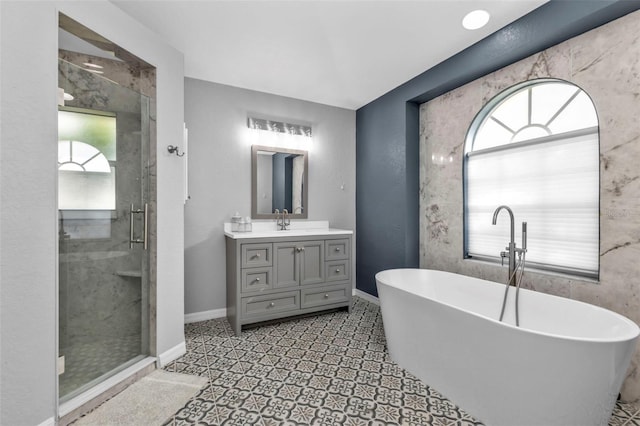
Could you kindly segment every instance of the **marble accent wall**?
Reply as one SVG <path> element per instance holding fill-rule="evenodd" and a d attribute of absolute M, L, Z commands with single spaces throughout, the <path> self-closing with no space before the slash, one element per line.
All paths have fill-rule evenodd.
<path fill-rule="evenodd" d="M 578 85 L 592 97 L 598 113 L 600 130 L 600 283 L 549 274 L 526 271 L 522 285 L 526 288 L 588 302 L 617 312 L 640 324 L 640 215 L 640 118 L 640 19 L 640 12 L 635 12 L 555 46 L 449 92 L 422 105 L 420 115 L 420 267 L 438 269 L 501 282 L 506 280 L 506 269 L 494 265 L 463 259 L 463 213 L 462 164 L 465 136 L 471 121 L 486 102 L 505 89 L 521 81 L 544 77 L 563 79 Z M 640 397 L 640 350 L 636 349 L 621 395 L 625 401 L 638 401 Z M 440 156 L 454 161 L 439 162 Z M 516 222 L 523 221 L 515 211 Z"/>

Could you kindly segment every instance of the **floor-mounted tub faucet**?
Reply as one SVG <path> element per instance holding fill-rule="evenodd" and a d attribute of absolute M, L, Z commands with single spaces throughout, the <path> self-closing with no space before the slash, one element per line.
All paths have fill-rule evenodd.
<path fill-rule="evenodd" d="M 509 207 L 505 205 L 501 205 L 494 211 L 492 223 L 494 225 L 496 225 L 499 212 L 503 209 L 507 211 L 510 217 L 510 239 L 509 243 L 507 247 L 505 247 L 506 252 L 504 251 L 500 252 L 500 254 L 503 264 L 505 256 L 508 260 L 508 285 L 515 285 L 515 253 L 516 247 L 514 235 L 514 216 L 512 211 Z"/>
<path fill-rule="evenodd" d="M 524 271 L 524 256 L 527 250 L 527 222 L 522 222 L 522 248 L 516 248 L 514 229 L 514 216 L 512 211 L 507 205 L 501 205 L 495 210 L 493 215 L 492 224 L 496 225 L 499 212 L 504 209 L 509 213 L 510 219 L 510 240 L 508 246 L 500 254 L 503 263 L 506 256 L 508 259 L 508 280 L 505 290 L 501 313 L 499 320 L 502 321 L 506 303 L 508 290 L 509 286 L 516 286 L 516 325 L 519 325 L 518 293 L 519 287 Z M 518 281 L 516 272 L 519 267 L 523 267 Z M 516 252 L 518 255 L 520 263 L 516 266 Z"/>

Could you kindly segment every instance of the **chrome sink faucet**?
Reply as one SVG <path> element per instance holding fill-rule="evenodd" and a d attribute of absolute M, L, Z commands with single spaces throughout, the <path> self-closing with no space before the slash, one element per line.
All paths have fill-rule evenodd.
<path fill-rule="evenodd" d="M 277 226 L 279 230 L 287 230 L 287 228 L 290 224 L 290 220 L 288 217 L 289 213 L 287 209 L 283 209 L 282 213 L 280 214 L 279 210 L 275 208 L 276 220 L 276 226 Z"/>
<path fill-rule="evenodd" d="M 508 284 L 515 286 L 516 284 L 516 252 L 520 255 L 526 252 L 527 222 L 522 222 L 522 240 L 523 248 L 517 248 L 516 246 L 514 234 L 514 216 L 512 211 L 507 205 L 501 205 L 494 211 L 492 224 L 496 225 L 499 212 L 503 209 L 507 211 L 510 217 L 510 240 L 508 246 L 500 254 L 502 260 L 502 264 L 504 264 L 504 257 L 508 258 Z"/>

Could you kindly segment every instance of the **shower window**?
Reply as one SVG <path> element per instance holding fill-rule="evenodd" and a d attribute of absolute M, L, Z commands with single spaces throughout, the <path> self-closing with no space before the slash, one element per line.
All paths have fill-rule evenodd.
<path fill-rule="evenodd" d="M 527 264 L 536 268 L 597 279 L 599 271 L 599 139 L 597 114 L 592 101 L 582 89 L 565 81 L 548 79 L 524 82 L 509 88 L 490 101 L 479 113 L 472 123 L 465 142 L 464 170 L 465 190 L 464 196 L 465 246 L 465 257 L 500 262 L 499 253 L 505 249 L 509 232 L 508 221 L 498 221 L 497 227 L 491 224 L 492 212 L 500 205 L 507 204 L 513 209 L 517 222 L 528 221 L 528 241 Z"/>
<path fill-rule="evenodd" d="M 59 210 L 115 210 L 116 206 L 115 196 L 116 192 L 115 172 L 116 148 L 116 117 L 110 114 L 81 112 L 76 110 L 60 110 L 59 116 L 58 166 Z"/>

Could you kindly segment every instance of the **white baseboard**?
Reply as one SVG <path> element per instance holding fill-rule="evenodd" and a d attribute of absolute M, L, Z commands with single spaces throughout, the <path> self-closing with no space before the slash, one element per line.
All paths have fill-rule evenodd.
<path fill-rule="evenodd" d="M 158 368 L 162 368 L 171 362 L 180 357 L 186 353 L 186 345 L 184 341 L 183 342 L 164 352 L 157 357 Z"/>
<path fill-rule="evenodd" d="M 357 296 L 371 303 L 378 305 L 380 304 L 379 299 L 379 298 L 362 291 L 358 289 L 354 289 L 353 292 L 353 296 Z"/>
<path fill-rule="evenodd" d="M 50 417 L 52 418 L 47 419 L 41 423 L 36 426 L 55 426 L 55 417 Z"/>
<path fill-rule="evenodd" d="M 191 323 L 226 317 L 226 308 L 220 308 L 222 309 L 217 309 L 187 314 L 184 315 L 184 324 Z"/>

